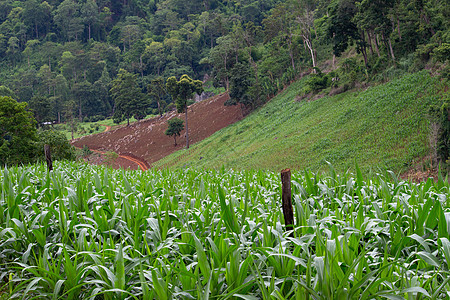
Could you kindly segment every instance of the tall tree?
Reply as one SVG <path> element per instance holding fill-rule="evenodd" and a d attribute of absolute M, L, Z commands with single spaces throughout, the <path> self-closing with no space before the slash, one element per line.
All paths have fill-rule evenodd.
<path fill-rule="evenodd" d="M 151 81 L 150 86 L 149 84 L 147 89 L 149 95 L 156 103 L 157 101 L 158 111 L 161 117 L 162 116 L 163 106 L 163 99 L 166 94 L 166 87 L 164 83 L 164 79 L 163 78 L 159 76 Z"/>
<path fill-rule="evenodd" d="M 88 28 L 88 39 L 90 42 L 91 38 L 91 35 L 92 27 L 99 23 L 99 10 L 97 5 L 95 1 L 91 0 L 87 0 L 82 6 L 80 11 L 82 20 L 84 24 L 87 24 Z"/>
<path fill-rule="evenodd" d="M 27 102 L 19 103 L 15 100 L 9 97 L 0 97 L 0 165 L 10 164 L 29 163 L 33 158 L 35 149 L 34 144 L 36 140 L 36 120 L 33 118 L 33 114 L 27 110 Z"/>
<path fill-rule="evenodd" d="M 112 87 L 110 90 L 112 96 L 115 102 L 114 115 L 114 121 L 119 122 L 125 118 L 127 121 L 127 125 L 129 125 L 129 120 L 133 115 L 137 119 L 141 119 L 145 114 L 147 106 L 146 100 L 141 90 L 137 84 L 136 75 L 130 73 L 124 69 L 120 69 L 116 79 L 112 80 Z"/>
<path fill-rule="evenodd" d="M 236 53 L 236 50 L 233 46 L 233 38 L 231 35 L 228 35 L 217 38 L 217 44 L 210 52 L 209 57 L 209 61 L 214 68 L 215 74 L 218 81 L 223 83 L 226 89 L 229 90 L 229 69 L 233 64 L 233 59 Z"/>
<path fill-rule="evenodd" d="M 203 91 L 203 83 L 199 80 L 193 80 L 186 74 L 181 77 L 179 81 L 176 80 L 176 77 L 169 77 L 166 84 L 167 90 L 174 100 L 179 113 L 185 112 L 186 134 L 186 149 L 190 148 L 189 147 L 189 142 L 188 119 L 188 108 L 187 106 L 188 100 L 192 98 L 194 93 L 200 95 Z"/>
<path fill-rule="evenodd" d="M 35 37 L 37 40 L 39 37 L 39 31 L 40 27 L 44 26 L 48 20 L 50 16 L 46 10 L 36 0 L 27 0 L 25 3 L 23 12 L 22 16 L 25 24 L 26 25 L 33 29 L 30 31 L 34 31 Z"/>
<path fill-rule="evenodd" d="M 296 65 L 294 55 L 294 25 L 295 15 L 294 11 L 290 9 L 290 6 L 286 3 L 281 3 L 273 9 L 271 14 L 267 18 L 263 20 L 264 30 L 264 34 L 266 42 L 274 40 L 281 46 L 287 46 L 291 63 L 291 66 L 294 71 L 296 70 Z"/>
<path fill-rule="evenodd" d="M 53 121 L 54 119 L 51 113 L 52 107 L 51 109 L 52 104 L 50 103 L 50 99 L 42 96 L 34 96 L 28 103 L 30 108 L 33 112 L 36 119 L 39 127 L 42 123 L 47 122 Z"/>
<path fill-rule="evenodd" d="M 64 0 L 58 7 L 55 12 L 54 20 L 55 22 L 62 32 L 67 41 L 73 40 L 77 40 L 84 28 L 82 20 L 80 17 L 79 5 L 72 0 Z"/>
<path fill-rule="evenodd" d="M 294 0 L 293 6 L 295 10 L 296 14 L 296 19 L 299 26 L 300 35 L 302 38 L 305 45 L 308 49 L 311 57 L 312 63 L 312 67 L 315 68 L 316 66 L 316 52 L 313 43 L 314 43 L 312 34 L 314 31 L 314 19 L 315 1 L 311 0 Z"/>

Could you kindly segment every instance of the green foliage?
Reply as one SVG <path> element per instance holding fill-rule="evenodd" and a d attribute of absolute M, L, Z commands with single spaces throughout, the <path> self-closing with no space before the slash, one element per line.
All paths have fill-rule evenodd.
<path fill-rule="evenodd" d="M 35 119 L 37 120 L 38 126 L 42 126 L 42 123 L 47 122 L 51 122 L 53 119 L 50 99 L 47 98 L 42 96 L 36 96 L 32 98 L 28 104 L 31 110 L 33 111 Z"/>
<path fill-rule="evenodd" d="M 17 99 L 17 98 L 11 90 L 7 87 L 2 85 L 1 87 L 0 85 L 0 96 L 3 97 L 9 97 L 13 99 Z"/>
<path fill-rule="evenodd" d="M 129 119 L 133 116 L 138 120 L 143 118 L 146 116 L 147 102 L 136 82 L 136 76 L 123 69 L 119 71 L 118 77 L 112 81 L 112 86 L 110 91 L 115 102 L 114 121 L 118 123 L 125 119 L 126 119 L 129 126 Z"/>
<path fill-rule="evenodd" d="M 82 149 L 81 148 L 83 158 L 86 158 L 93 154 L 93 151 L 89 149 L 89 147 L 85 145 L 84 145 Z"/>
<path fill-rule="evenodd" d="M 329 87 L 331 85 L 334 72 L 330 74 L 324 74 L 317 68 L 316 67 L 316 72 L 315 74 L 311 74 L 305 82 L 305 86 L 303 89 L 303 93 L 306 94 L 312 93 L 316 93 L 324 89 Z"/>
<path fill-rule="evenodd" d="M 0 165 L 8 165 L 26 163 L 33 161 L 34 157 L 36 136 L 36 120 L 33 118 L 33 114 L 27 110 L 27 103 L 20 103 L 9 97 L 0 96 Z"/>
<path fill-rule="evenodd" d="M 433 56 L 434 56 L 436 60 L 443 62 L 450 60 L 450 43 L 443 43 L 443 44 L 433 50 Z"/>
<path fill-rule="evenodd" d="M 278 172 L 221 170 L 199 171 L 188 169 L 172 171 L 126 171 L 66 162 L 56 162 L 54 171 L 50 175 L 43 164 L 1 169 L 0 236 L 1 272 L 4 284 L 1 297 L 10 299 L 57 298 L 80 299 L 98 298 L 111 299 L 283 299 L 417 299 L 444 299 L 450 291 L 450 244 L 449 240 L 450 188 L 448 181 L 442 178 L 416 184 L 401 180 L 391 171 L 364 177 L 357 165 L 355 173 L 337 173 L 330 164 L 324 174 L 292 171 L 292 189 L 295 226 L 293 232 L 285 231 L 280 201 L 280 181 Z"/>
<path fill-rule="evenodd" d="M 449 98 L 444 98 L 444 100 L 438 102 L 430 107 L 430 113 L 432 125 L 436 132 L 433 133 L 436 135 L 431 138 L 436 139 L 432 143 L 435 143 L 436 151 L 437 158 L 441 164 L 442 169 L 448 172 L 450 171 L 450 106 L 450 102 Z M 449 81 L 443 81 L 447 83 Z"/>
<path fill-rule="evenodd" d="M 175 102 L 177 109 L 179 113 L 183 112 L 187 112 L 187 101 L 193 97 L 194 93 L 200 95 L 203 91 L 203 83 L 199 80 L 193 80 L 186 74 L 181 77 L 178 82 L 175 77 L 168 77 L 166 85 L 167 91 L 172 97 Z"/>
<path fill-rule="evenodd" d="M 35 0 L 17 1 L 5 0 L 0 5 L 0 81 L 17 96 L 12 98 L 28 102 L 34 97 L 47 97 L 52 104 L 51 121 L 67 122 L 62 115 L 66 102 L 76 99 L 78 118 L 112 115 L 114 106 L 110 83 L 122 68 L 138 77 L 135 85 L 144 91 L 151 81 L 160 76 L 166 81 L 168 77 L 186 74 L 195 79 L 214 78 L 215 85 L 230 90 L 231 70 L 238 64 L 249 64 L 252 82 L 247 91 L 259 106 L 309 69 L 327 64 L 332 58 L 332 48 L 337 56 L 352 57 L 364 61 L 366 79 L 386 79 L 401 72 L 396 68 L 399 61 L 417 51 L 417 61 L 413 63 L 415 71 L 423 69 L 433 57 L 444 62 L 450 35 L 447 1 L 356 1 L 349 0 L 319 1 L 301 0 L 193 1 L 182 2 L 178 0 L 109 2 L 105 1 L 51 1 Z M 159 101 L 153 97 L 152 109 L 158 109 L 160 115 L 166 99 Z M 444 78 L 448 72 L 447 61 L 444 66 L 431 66 L 440 69 Z M 141 118 L 143 113 L 136 112 L 136 117 Z M 127 119 L 122 114 L 115 119 Z M 388 69 L 389 77 L 382 74 Z"/>
<path fill-rule="evenodd" d="M 449 92 L 438 78 L 430 76 L 426 71 L 410 75 L 406 75 L 382 85 L 371 87 L 364 91 L 353 91 L 311 101 L 295 101 L 300 91 L 304 88 L 305 79 L 295 83 L 274 98 L 264 106 L 248 116 L 243 120 L 223 129 L 212 136 L 194 145 L 190 151 L 178 151 L 152 165 L 159 167 L 178 167 L 189 166 L 201 168 L 218 168 L 223 165 L 228 168 L 239 169 L 251 168 L 277 170 L 285 168 L 318 170 L 327 166 L 326 161 L 331 162 L 338 171 L 345 171 L 352 167 L 356 159 L 364 173 L 386 167 L 396 172 L 404 171 L 421 162 L 422 157 L 430 153 L 429 133 L 430 129 L 428 112 L 430 107 L 447 98 Z"/>
<path fill-rule="evenodd" d="M 157 103 L 158 112 L 162 117 L 162 114 L 165 108 L 166 104 L 164 100 L 164 96 L 166 95 L 166 87 L 164 81 L 164 79 L 160 76 L 151 81 L 150 86 L 149 84 L 147 88 L 149 96 L 151 97 L 153 101 Z"/>
<path fill-rule="evenodd" d="M 45 160 L 44 153 L 43 149 L 45 144 L 50 145 L 52 158 L 54 160 L 75 160 L 75 150 L 73 146 L 69 142 L 65 135 L 61 132 L 50 129 L 51 130 L 39 130 L 37 133 L 38 142 L 37 140 L 38 159 Z"/>
<path fill-rule="evenodd" d="M 168 121 L 168 128 L 165 132 L 166 135 L 175 137 L 174 138 L 174 146 L 176 146 L 176 137 L 179 136 L 180 136 L 181 131 L 184 130 L 184 125 L 183 123 L 184 121 L 176 117 L 169 120 Z"/>
<path fill-rule="evenodd" d="M 226 104 L 226 105 L 230 104 L 234 105 L 240 103 L 247 107 L 253 107 L 254 105 L 255 95 L 251 94 L 249 90 L 252 85 L 251 71 L 249 66 L 245 64 L 239 63 L 233 67 L 231 71 L 230 82 L 230 99 Z"/>
<path fill-rule="evenodd" d="M 178 113 L 185 112 L 186 132 L 186 148 L 189 148 L 188 113 L 188 108 L 189 102 L 187 101 L 192 99 L 194 93 L 200 95 L 203 91 L 203 85 L 202 81 L 198 80 L 192 80 L 189 76 L 185 74 L 177 81 L 175 77 L 169 77 L 166 83 L 167 91 L 175 102 Z"/>
<path fill-rule="evenodd" d="M 108 151 L 103 155 L 105 156 L 105 160 L 106 164 L 111 166 L 115 163 L 119 156 L 116 152 L 112 151 Z"/>

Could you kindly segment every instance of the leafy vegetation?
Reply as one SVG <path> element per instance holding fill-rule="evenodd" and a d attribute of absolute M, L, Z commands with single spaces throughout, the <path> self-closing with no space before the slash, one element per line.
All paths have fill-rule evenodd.
<path fill-rule="evenodd" d="M 159 299 L 212 297 L 218 299 L 373 299 L 443 299 L 450 291 L 449 277 L 450 255 L 449 229 L 450 185 L 442 178 L 417 184 L 399 180 L 392 172 L 370 175 L 364 178 L 358 168 L 356 174 L 337 175 L 332 167 L 323 175 L 307 172 L 293 172 L 292 181 L 295 228 L 293 233 L 284 231 L 280 199 L 279 173 L 256 171 L 211 170 L 207 171 L 184 170 L 147 172 L 115 170 L 79 164 L 58 162 L 49 174 L 43 164 L 2 169 L 0 175 L 1 192 L 0 207 L 0 245 L 2 294 L 8 298 L 73 299 Z"/>
<path fill-rule="evenodd" d="M 176 141 L 176 137 L 179 136 L 180 136 L 181 131 L 185 129 L 184 128 L 183 120 L 180 119 L 175 117 L 169 120 L 168 121 L 168 127 L 166 131 L 165 130 L 165 134 L 169 136 L 173 136 L 174 140 L 174 146 L 178 145 L 177 144 Z"/>
<path fill-rule="evenodd" d="M 179 151 L 155 163 L 155 167 L 171 167 L 216 168 L 222 166 L 235 169 L 245 169 L 249 168 L 279 170 L 285 168 L 318 170 L 327 166 L 326 161 L 332 162 L 336 169 L 343 172 L 353 167 L 356 159 L 365 174 L 371 169 L 386 167 L 397 172 L 407 169 L 420 162 L 423 157 L 430 153 L 430 121 L 429 110 L 431 105 L 437 105 L 449 97 L 449 92 L 446 88 L 446 82 L 430 76 L 425 70 L 360 92 L 349 92 L 312 101 L 297 101 L 303 93 L 307 79 L 295 83 L 243 120 L 219 131 L 210 137 L 192 146 L 189 151 Z"/>
<path fill-rule="evenodd" d="M 189 143 L 188 110 L 188 100 L 192 99 L 194 94 L 200 95 L 204 91 L 202 82 L 199 80 L 194 80 L 185 74 L 181 77 L 179 81 L 173 76 L 168 78 L 166 84 L 167 92 L 173 97 L 171 98 L 175 100 L 175 104 L 178 112 L 180 113 L 185 112 L 186 136 L 186 148 L 189 149 Z"/>
<path fill-rule="evenodd" d="M 33 117 L 32 113 L 26 110 L 27 103 L 19 103 L 15 100 L 6 96 L 0 96 L 0 165 L 11 164 L 16 164 L 22 162 L 28 163 L 32 160 L 34 149 L 34 144 L 37 138 L 36 135 L 36 121 Z"/>
<path fill-rule="evenodd" d="M 336 69 L 340 80 L 335 84 L 343 87 L 354 82 L 346 81 L 347 74 L 342 62 L 351 57 L 354 64 L 351 70 L 358 70 L 357 81 L 387 80 L 386 72 L 393 74 L 420 70 L 427 66 L 446 76 L 449 72 L 447 59 L 450 40 L 449 5 L 446 1 L 325 0 L 321 1 L 302 0 L 226 1 L 221 0 L 183 1 L 179 0 L 123 1 L 26 0 L 22 1 L 4 0 L 0 5 L 0 81 L 15 95 L 14 99 L 29 102 L 39 121 L 69 122 L 75 114 L 80 121 L 95 116 L 111 117 L 115 104 L 111 84 L 122 68 L 134 76 L 134 86 L 145 95 L 141 100 L 143 105 L 148 102 L 142 115 L 161 113 L 161 102 L 169 103 L 175 99 L 155 97 L 151 87 L 152 81 L 160 77 L 165 81 L 170 77 L 187 74 L 190 78 L 213 81 L 216 88 L 224 88 L 237 96 L 242 95 L 245 99 L 235 98 L 234 103 L 242 102 L 249 107 L 257 107 L 297 78 L 317 67 L 323 68 L 323 74 Z M 244 85 L 230 84 L 231 77 L 242 78 Z"/>

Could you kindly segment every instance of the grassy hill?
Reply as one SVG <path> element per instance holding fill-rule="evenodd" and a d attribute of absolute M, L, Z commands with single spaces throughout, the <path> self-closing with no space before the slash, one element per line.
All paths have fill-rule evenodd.
<path fill-rule="evenodd" d="M 430 76 L 425 70 L 418 73 L 407 75 L 396 80 L 358 92 L 349 92 L 312 101 L 295 101 L 305 81 L 298 81 L 274 98 L 263 107 L 254 112 L 245 119 L 219 131 L 210 137 L 194 145 L 188 150 L 181 150 L 155 163 L 154 167 L 183 167 L 214 168 L 224 166 L 228 168 L 241 169 L 252 168 L 278 170 L 283 168 L 319 170 L 327 165 L 328 160 L 337 170 L 344 171 L 354 166 L 355 159 L 363 171 L 385 168 L 399 172 L 406 170 L 430 153 L 428 106 L 445 97 L 449 97 L 449 93 L 438 79 Z"/>

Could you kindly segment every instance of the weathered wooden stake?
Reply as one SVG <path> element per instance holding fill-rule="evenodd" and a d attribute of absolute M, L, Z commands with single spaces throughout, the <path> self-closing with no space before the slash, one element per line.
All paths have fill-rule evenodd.
<path fill-rule="evenodd" d="M 46 144 L 44 146 L 44 152 L 47 164 L 47 167 L 49 172 L 53 170 L 51 154 L 50 147 L 50 145 Z"/>
<path fill-rule="evenodd" d="M 291 197 L 291 174 L 290 169 L 285 169 L 281 171 L 282 191 L 282 205 L 284 217 L 285 222 L 286 230 L 293 230 L 294 228 L 294 223 L 293 210 Z"/>

